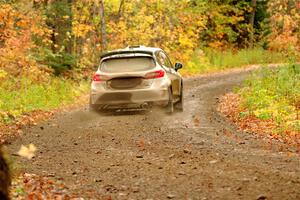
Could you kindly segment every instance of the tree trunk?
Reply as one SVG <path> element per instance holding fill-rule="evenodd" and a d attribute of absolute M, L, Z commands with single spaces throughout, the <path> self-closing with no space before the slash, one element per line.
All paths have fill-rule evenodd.
<path fill-rule="evenodd" d="M 9 188 L 11 184 L 11 178 L 8 164 L 4 157 L 1 148 L 1 144 L 0 146 L 0 175 L 1 173 L 0 180 L 0 199 L 3 200 L 9 200 Z"/>
<path fill-rule="evenodd" d="M 72 33 L 72 27 L 73 15 L 72 11 L 73 12 L 72 10 L 73 0 L 69 0 L 67 1 L 68 5 L 68 9 L 71 15 L 70 16 L 70 17 L 66 23 L 66 27 L 68 31 L 68 32 Z M 73 48 L 72 50 L 73 46 L 72 41 L 70 41 L 65 44 L 66 46 L 66 52 L 69 52 L 67 53 L 72 54 L 73 50 Z"/>
<path fill-rule="evenodd" d="M 256 10 L 257 4 L 257 0 L 251 0 L 252 12 L 251 11 L 250 25 L 251 29 L 250 36 L 250 47 L 253 48 L 254 44 L 254 30 L 255 32 L 254 26 L 255 20 Z"/>
<path fill-rule="evenodd" d="M 104 5 L 104 0 L 100 0 L 100 11 L 99 9 L 101 20 L 101 43 L 102 51 L 105 51 L 106 49 L 107 42 L 106 35 L 106 25 L 105 20 Z"/>
<path fill-rule="evenodd" d="M 118 12 L 118 17 L 121 18 L 123 14 L 123 11 L 124 7 L 123 9 L 125 1 L 126 0 L 121 0 Z"/>

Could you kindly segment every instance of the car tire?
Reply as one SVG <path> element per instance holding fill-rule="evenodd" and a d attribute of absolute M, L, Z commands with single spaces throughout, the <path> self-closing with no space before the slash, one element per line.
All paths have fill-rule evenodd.
<path fill-rule="evenodd" d="M 183 112 L 183 107 L 184 103 L 183 96 L 183 87 L 181 87 L 180 95 L 180 99 L 175 105 L 176 110 L 180 111 L 178 112 Z"/>
<path fill-rule="evenodd" d="M 174 111 L 174 107 L 173 94 L 171 88 L 168 89 L 169 99 L 168 104 L 166 108 L 167 109 L 167 113 L 170 114 L 172 114 Z"/>
<path fill-rule="evenodd" d="M 98 112 L 99 111 L 95 105 L 90 104 L 89 107 L 89 111 L 92 112 Z"/>
<path fill-rule="evenodd" d="M 89 111 L 92 112 L 98 112 L 98 106 L 94 104 L 91 103 L 91 99 L 90 98 L 89 107 Z"/>

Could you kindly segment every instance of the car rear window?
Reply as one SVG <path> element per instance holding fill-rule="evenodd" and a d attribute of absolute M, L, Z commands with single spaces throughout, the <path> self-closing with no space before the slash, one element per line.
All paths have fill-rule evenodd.
<path fill-rule="evenodd" d="M 129 72 L 133 72 L 144 71 L 152 69 L 155 67 L 155 62 L 153 58 L 149 57 L 128 57 L 126 58 L 115 58 L 106 60 L 102 62 L 100 67 L 101 71 L 109 73 Z"/>

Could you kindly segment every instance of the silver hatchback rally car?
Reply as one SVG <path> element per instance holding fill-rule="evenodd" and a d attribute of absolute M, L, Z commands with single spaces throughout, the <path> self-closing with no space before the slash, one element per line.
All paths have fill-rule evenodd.
<path fill-rule="evenodd" d="M 167 55 L 162 49 L 142 46 L 131 46 L 126 48 L 109 52 L 102 55 L 99 67 L 93 77 L 91 85 L 90 102 L 90 110 L 94 111 L 99 110 L 113 109 L 116 110 L 122 109 L 126 110 L 131 109 L 144 109 L 154 105 L 164 106 L 170 114 L 175 109 L 182 111 L 183 109 L 183 83 L 181 75 L 178 73 L 178 69 L 182 68 L 182 64 L 177 63 L 173 66 Z"/>

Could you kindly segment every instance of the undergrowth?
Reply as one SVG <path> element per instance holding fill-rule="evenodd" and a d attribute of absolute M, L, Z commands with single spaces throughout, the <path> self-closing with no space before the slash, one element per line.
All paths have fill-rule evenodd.
<path fill-rule="evenodd" d="M 212 72 L 221 71 L 226 69 L 242 67 L 249 65 L 258 64 L 283 63 L 285 63 L 289 61 L 287 56 L 282 53 L 265 50 L 261 48 L 254 48 L 252 49 L 244 49 L 235 51 L 233 50 L 229 50 L 223 51 L 211 49 L 205 49 L 204 51 L 200 50 L 195 51 L 191 58 L 187 63 L 185 68 L 181 71 L 185 75 L 190 75 L 195 74 Z"/>
<path fill-rule="evenodd" d="M 261 120 L 273 120 L 277 126 L 276 132 L 281 133 L 289 130 L 297 132 L 300 132 L 300 66 L 295 64 L 290 64 L 288 65 L 271 69 L 265 67 L 255 73 L 252 74 L 249 79 L 245 81 L 245 87 L 238 91 L 242 98 L 242 107 L 247 111 L 240 113 L 240 117 L 252 115 Z"/>
<path fill-rule="evenodd" d="M 24 113 L 28 113 L 32 111 L 39 110 L 47 111 L 52 109 L 57 108 L 67 103 L 71 102 L 78 96 L 84 92 L 88 90 L 88 86 L 87 82 L 77 83 L 71 80 L 65 79 L 58 77 L 53 77 L 47 82 L 38 83 L 27 78 L 17 79 L 12 78 L 4 80 L 0 84 L 0 122 L 4 123 L 8 123 L 14 120 Z"/>

